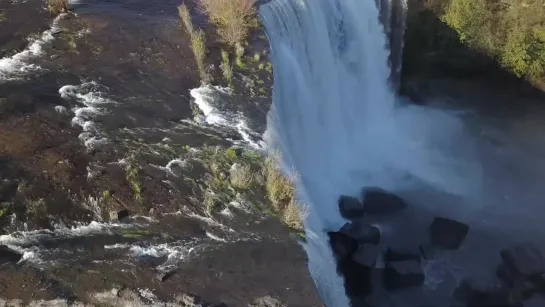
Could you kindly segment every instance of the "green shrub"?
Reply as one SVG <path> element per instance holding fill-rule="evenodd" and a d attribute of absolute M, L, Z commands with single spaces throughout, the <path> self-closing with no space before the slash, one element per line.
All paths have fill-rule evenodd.
<path fill-rule="evenodd" d="M 278 158 L 274 156 L 266 158 L 263 171 L 266 182 L 266 189 L 267 195 L 274 209 L 279 215 L 283 223 L 292 228 L 298 230 L 303 230 L 303 225 L 302 220 L 305 216 L 302 205 L 297 203 L 295 197 L 295 190 L 292 181 L 282 174 L 281 170 L 277 167 Z"/>
<path fill-rule="evenodd" d="M 218 34 L 223 42 L 234 48 L 238 44 L 243 44 L 249 33 L 250 29 L 257 26 L 257 22 L 255 6 L 255 0 L 201 0 L 200 3 L 204 12 L 208 14 L 211 22 L 216 25 Z"/>
<path fill-rule="evenodd" d="M 50 13 L 54 15 L 56 15 L 67 12 L 69 9 L 69 4 L 68 0 L 48 0 L 47 3 L 47 8 Z"/>
<path fill-rule="evenodd" d="M 236 163 L 231 167 L 230 172 L 230 182 L 232 187 L 236 189 L 244 190 L 248 190 L 251 186 L 254 180 L 253 181 L 254 176 L 250 165 Z"/>

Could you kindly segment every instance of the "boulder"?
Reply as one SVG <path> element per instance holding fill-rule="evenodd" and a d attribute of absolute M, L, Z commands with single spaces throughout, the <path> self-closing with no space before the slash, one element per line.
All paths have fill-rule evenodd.
<path fill-rule="evenodd" d="M 441 247 L 448 250 L 454 250 L 459 248 L 461 244 L 464 240 L 469 230 L 469 226 L 460 222 L 446 218 L 440 217 L 436 217 L 433 221 L 429 229 L 431 243 L 435 246 Z"/>
<path fill-rule="evenodd" d="M 394 290 L 418 286 L 423 284 L 425 277 L 422 269 L 419 262 L 415 260 L 408 260 L 404 261 L 389 262 L 386 266 L 384 273 L 384 285 L 385 289 L 390 290 Z"/>
<path fill-rule="evenodd" d="M 512 307 L 510 301 L 508 289 L 499 285 L 488 286 L 486 287 L 479 286 L 468 280 L 463 280 L 454 291 L 453 296 L 455 299 L 463 303 L 468 307 Z"/>
<path fill-rule="evenodd" d="M 22 254 L 9 248 L 9 247 L 2 245 L 0 245 L 0 264 L 9 263 L 9 262 L 14 263 L 16 263 L 20 261 L 22 257 Z"/>
<path fill-rule="evenodd" d="M 498 266 L 496 273 L 497 277 L 508 287 L 512 298 L 518 301 L 521 301 L 529 298 L 541 289 L 543 284 L 540 282 L 540 278 L 538 277 L 530 279 L 521 274 L 505 264 L 502 264 Z"/>
<path fill-rule="evenodd" d="M 161 282 L 165 282 L 168 279 L 175 275 L 178 272 L 175 270 L 169 270 L 167 271 L 163 271 L 158 273 L 157 276 L 157 280 Z"/>
<path fill-rule="evenodd" d="M 340 230 L 340 232 L 352 238 L 357 240 L 359 243 L 363 244 L 368 243 L 378 245 L 380 241 L 380 231 L 377 227 L 366 224 L 359 220 L 350 223 L 346 223 Z"/>
<path fill-rule="evenodd" d="M 359 246 L 358 250 L 356 251 L 352 257 L 354 261 L 364 266 L 371 268 L 375 267 L 378 258 L 381 253 L 381 249 L 379 246 L 372 244 L 364 244 Z"/>
<path fill-rule="evenodd" d="M 442 249 L 438 247 L 433 246 L 432 244 L 426 243 L 425 244 L 421 244 L 419 247 L 419 250 L 423 258 L 427 260 L 431 260 L 435 258 L 439 254 Z"/>
<path fill-rule="evenodd" d="M 343 233 L 339 232 L 328 232 L 329 240 L 333 252 L 337 259 L 344 259 L 348 258 L 354 254 L 358 248 L 358 241 L 355 239 Z"/>
<path fill-rule="evenodd" d="M 126 209 L 122 209 L 124 210 L 116 211 L 111 211 L 110 214 L 110 220 L 115 221 L 119 221 L 130 216 L 130 214 L 128 210 Z"/>
<path fill-rule="evenodd" d="M 364 214 L 362 205 L 358 199 L 354 197 L 346 196 L 343 195 L 339 197 L 338 204 L 340 213 L 342 217 L 350 220 L 359 218 L 363 216 Z"/>
<path fill-rule="evenodd" d="M 414 253 L 409 251 L 402 250 L 396 250 L 392 248 L 387 248 L 385 255 L 385 261 L 390 262 L 405 261 L 409 260 L 420 261 L 420 256 L 418 253 Z"/>
<path fill-rule="evenodd" d="M 404 200 L 397 196 L 382 189 L 372 187 L 374 188 L 362 188 L 362 202 L 363 210 L 364 214 L 373 215 L 377 215 L 392 214 L 404 209 L 407 208 L 407 204 Z"/>
<path fill-rule="evenodd" d="M 536 248 L 532 246 L 517 246 L 509 249 L 505 249 L 500 252 L 501 257 L 506 265 L 511 269 L 527 277 L 539 276 L 545 273 L 545 259 L 540 251 Z"/>
<path fill-rule="evenodd" d="M 372 292 L 371 275 L 373 268 L 361 264 L 357 262 L 352 258 L 348 258 L 338 262 L 337 266 L 339 274 L 344 277 L 344 282 L 346 294 L 351 298 L 364 298 Z"/>

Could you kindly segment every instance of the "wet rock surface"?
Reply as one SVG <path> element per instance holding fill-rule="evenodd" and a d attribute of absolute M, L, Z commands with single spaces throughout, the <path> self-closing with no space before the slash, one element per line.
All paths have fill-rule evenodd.
<path fill-rule="evenodd" d="M 0 112 L 0 304 L 24 304 L 41 300 L 74 306 L 78 303 L 107 306 L 319 306 L 320 302 L 309 274 L 306 257 L 301 247 L 278 221 L 249 205 L 222 183 L 214 186 L 233 194 L 232 198 L 223 197 L 206 209 L 203 199 L 212 182 L 212 169 L 225 162 L 224 156 L 211 154 L 213 146 L 218 146 L 222 154 L 231 146 L 238 156 L 255 153 L 236 129 L 208 125 L 190 95 L 190 90 L 199 87 L 198 75 L 189 39 L 180 29 L 177 14 L 178 1 L 125 1 L 123 5 L 107 1 L 73 5 L 76 14 L 68 13 L 54 20 L 44 9 L 42 0 L 19 1 L 0 1 L 0 10 L 10 22 L 0 21 Z M 241 117 L 252 115 L 249 134 L 261 136 L 266 111 L 270 103 L 271 72 L 257 67 L 266 67 L 268 43 L 256 33 L 251 38 L 244 60 L 255 88 L 251 91 L 236 82 L 237 94 L 229 95 L 222 110 Z M 221 61 L 220 45 L 209 40 L 210 62 Z M 20 65 L 6 78 L 4 63 Z M 13 61 L 12 55 L 26 50 L 25 57 L 21 63 Z M 213 34 L 214 30 L 199 16 L 206 34 Z M 261 57 L 260 64 L 253 60 L 255 52 Z M 257 195 L 258 202 L 264 202 L 264 195 Z M 227 85 L 219 77 L 216 84 Z"/>

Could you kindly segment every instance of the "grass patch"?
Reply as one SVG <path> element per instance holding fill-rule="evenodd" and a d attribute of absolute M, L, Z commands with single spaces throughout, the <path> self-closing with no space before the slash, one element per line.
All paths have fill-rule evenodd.
<path fill-rule="evenodd" d="M 178 6 L 178 13 L 181 20 L 183 26 L 186 32 L 186 33 L 191 34 L 195 31 L 190 12 L 186 5 L 183 2 L 182 4 Z"/>
<path fill-rule="evenodd" d="M 140 172 L 140 168 L 133 164 L 134 163 L 129 163 L 127 167 L 125 168 L 126 174 L 126 178 L 130 186 L 133 191 L 134 198 L 138 201 L 142 199 L 142 188 Z"/>
<path fill-rule="evenodd" d="M 47 8 L 50 13 L 54 15 L 56 15 L 67 12 L 69 9 L 69 4 L 68 0 L 48 0 L 47 4 Z"/>
<path fill-rule="evenodd" d="M 180 17 L 182 25 L 185 31 L 190 37 L 191 40 L 190 45 L 195 57 L 200 76 L 202 82 L 206 83 L 209 82 L 210 77 L 206 69 L 206 57 L 207 53 L 206 42 L 206 37 L 204 31 L 195 28 L 194 24 L 193 24 L 189 10 L 185 4 L 181 4 L 178 8 L 179 17 Z"/>
<path fill-rule="evenodd" d="M 303 228 L 302 220 L 306 214 L 306 210 L 303 210 L 303 206 L 297 203 L 295 197 L 295 190 L 292 181 L 282 174 L 281 170 L 277 167 L 278 161 L 277 157 L 273 156 L 266 159 L 263 170 L 264 175 L 266 182 L 266 189 L 268 198 L 277 214 L 279 215 L 283 223 L 296 230 L 301 231 Z"/>
<path fill-rule="evenodd" d="M 272 63 L 268 62 L 265 67 L 265 69 L 267 72 L 272 73 L 273 70 Z"/>
<path fill-rule="evenodd" d="M 224 43 L 234 48 L 238 45 L 242 46 L 249 34 L 250 29 L 255 28 L 258 26 L 256 15 L 255 0 L 200 0 L 201 9 L 209 16 L 211 22 L 216 25 L 217 31 L 220 38 Z"/>
<path fill-rule="evenodd" d="M 227 80 L 230 85 L 232 84 L 233 76 L 233 71 L 231 63 L 230 64 L 229 54 L 228 52 L 222 49 L 221 52 L 222 58 L 222 62 L 220 65 L 224 78 Z"/>
<path fill-rule="evenodd" d="M 243 58 L 245 53 L 245 49 L 242 45 L 238 44 L 237 44 L 235 49 L 236 53 L 236 65 L 240 68 L 245 68 L 246 66 L 244 62 L 243 63 Z"/>
<path fill-rule="evenodd" d="M 280 171 L 277 166 L 278 159 L 274 156 L 266 159 L 258 152 L 250 151 L 244 151 L 234 148 L 227 149 L 217 146 L 205 146 L 191 157 L 202 165 L 206 171 L 204 179 L 197 184 L 200 188 L 202 194 L 200 195 L 204 212 L 210 216 L 219 211 L 223 210 L 230 202 L 241 199 L 252 204 L 252 209 L 256 212 L 273 215 L 279 218 L 282 223 L 294 230 L 301 232 L 303 228 L 302 220 L 306 214 L 305 207 L 296 202 L 293 182 Z"/>
<path fill-rule="evenodd" d="M 103 191 L 102 199 L 106 202 L 110 200 L 111 196 L 110 191 L 106 190 L 107 191 Z"/>
<path fill-rule="evenodd" d="M 230 170 L 230 182 L 232 187 L 236 189 L 243 190 L 247 190 L 251 187 L 254 180 L 253 172 L 250 165 L 246 164 L 241 164 L 235 163 L 237 164 L 233 164 Z"/>
<path fill-rule="evenodd" d="M 43 220 L 47 218 L 47 208 L 44 198 L 34 200 L 30 199 L 25 200 L 26 210 L 26 214 L 27 218 L 36 222 Z"/>

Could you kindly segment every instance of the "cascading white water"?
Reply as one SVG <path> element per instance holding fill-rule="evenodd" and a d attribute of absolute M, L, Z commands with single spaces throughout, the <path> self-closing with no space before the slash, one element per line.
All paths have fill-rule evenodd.
<path fill-rule="evenodd" d="M 277 150 L 281 153 L 284 170 L 296 172 L 298 197 L 308 206 L 308 215 L 304 223 L 308 239 L 305 248 L 309 257 L 309 268 L 326 306 L 348 306 L 341 278 L 337 276 L 333 258 L 327 242 L 325 231 L 339 228 L 345 222 L 338 213 L 337 200 L 340 194 L 358 195 L 362 186 L 373 185 L 396 190 L 408 185 L 407 175 L 452 193 L 464 193 L 471 189 L 479 189 L 478 168 L 463 161 L 470 161 L 471 143 L 467 143 L 462 126 L 455 118 L 443 112 L 425 110 L 410 107 L 396 108 L 396 98 L 389 85 L 388 49 L 384 30 L 379 21 L 379 12 L 374 1 L 352 0 L 274 0 L 261 6 L 260 13 L 271 47 L 271 59 L 274 69 L 273 104 L 268 116 L 268 125 L 265 137 L 269 150 Z"/>

